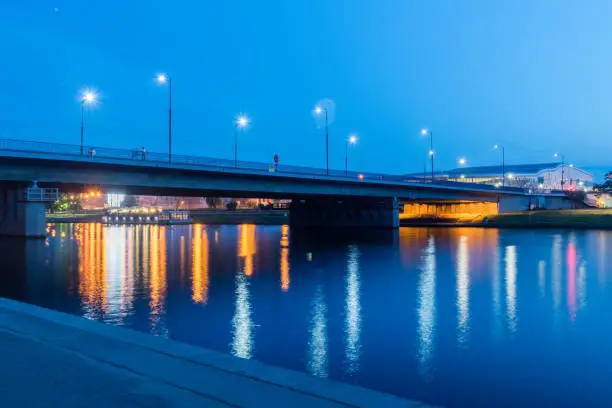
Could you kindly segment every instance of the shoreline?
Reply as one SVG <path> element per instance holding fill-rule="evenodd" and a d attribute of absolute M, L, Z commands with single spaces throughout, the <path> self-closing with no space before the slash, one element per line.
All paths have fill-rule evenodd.
<path fill-rule="evenodd" d="M 181 343 L 161 337 L 103 323 L 0 297 L 0 339 L 3 361 L 0 374 L 7 382 L 0 392 L 0 399 L 8 406 L 39 406 L 41 398 L 50 406 L 89 406 L 93 398 L 94 406 L 178 406 L 200 406 L 213 407 L 230 406 L 251 407 L 268 406 L 383 407 L 425 408 L 431 405 L 337 381 L 318 378 L 308 374 Z"/>
<path fill-rule="evenodd" d="M 239 210 L 235 211 L 223 210 L 217 211 L 198 211 L 191 214 L 191 220 L 183 225 L 197 224 L 220 225 L 234 225 L 245 224 L 268 225 L 284 225 L 289 223 L 289 215 L 287 210 Z M 103 214 L 74 214 L 58 215 L 51 214 L 46 216 L 46 222 L 51 223 L 101 223 Z M 131 223 L 109 223 L 106 225 L 158 225 L 157 223 L 151 222 L 135 222 Z"/>
<path fill-rule="evenodd" d="M 516 212 L 491 216 L 488 222 L 476 221 L 463 222 L 455 219 L 406 219 L 400 220 L 400 227 L 454 227 L 463 228 L 467 227 L 482 228 L 535 229 L 587 229 L 608 230 L 612 229 L 612 209 L 580 209 L 576 210 L 543 210 Z"/>

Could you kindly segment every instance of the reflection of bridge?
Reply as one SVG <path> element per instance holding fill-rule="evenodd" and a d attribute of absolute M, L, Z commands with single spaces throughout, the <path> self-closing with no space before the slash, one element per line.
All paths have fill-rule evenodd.
<path fill-rule="evenodd" d="M 492 186 L 465 183 L 409 181 L 398 175 L 333 171 L 327 176 L 324 169 L 294 166 L 281 166 L 277 169 L 270 169 L 268 163 L 238 162 L 237 166 L 230 160 L 174 155 L 170 164 L 167 155 L 148 152 L 143 156 L 142 152 L 94 147 L 85 149 L 86 154 L 81 154 L 80 146 L 10 140 L 0 140 L 0 180 L 4 186 L 0 191 L 0 232 L 21 235 L 36 235 L 36 225 L 44 208 L 42 203 L 33 201 L 23 202 L 16 197 L 23 196 L 22 191 L 35 181 L 42 187 L 74 191 L 93 186 L 112 192 L 122 192 L 132 194 L 286 198 L 292 199 L 291 224 L 298 226 L 323 226 L 398 227 L 398 201 L 426 202 L 439 201 L 499 202 L 499 211 L 523 210 L 539 199 L 545 206 L 560 205 L 562 195 L 533 195 L 521 189 L 512 188 L 498 189 Z"/>

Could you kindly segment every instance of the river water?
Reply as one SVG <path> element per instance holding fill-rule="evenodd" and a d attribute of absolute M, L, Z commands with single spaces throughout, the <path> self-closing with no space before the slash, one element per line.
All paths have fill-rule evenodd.
<path fill-rule="evenodd" d="M 611 406 L 612 401 L 612 232 L 597 231 L 412 228 L 350 236 L 292 234 L 287 226 L 103 226 L 99 224 L 50 224 L 47 240 L 1 240 L 0 295 L 91 319 L 253 359 L 414 399 L 450 407 L 563 406 L 572 407 Z"/>

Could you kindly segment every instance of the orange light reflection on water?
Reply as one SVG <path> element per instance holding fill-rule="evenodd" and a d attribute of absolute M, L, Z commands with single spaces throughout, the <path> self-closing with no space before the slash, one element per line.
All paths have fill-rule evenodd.
<path fill-rule="evenodd" d="M 197 224 L 193 225 L 192 244 L 192 301 L 195 303 L 201 303 L 206 304 L 208 300 L 209 280 L 209 244 L 208 231 Z"/>
<path fill-rule="evenodd" d="M 244 224 L 239 226 L 239 232 L 238 237 L 239 241 L 238 245 L 239 249 L 239 257 L 244 258 L 244 272 L 247 277 L 252 277 L 254 266 L 253 264 L 254 260 L 254 256 L 256 253 L 256 226 L 251 224 Z"/>
<path fill-rule="evenodd" d="M 289 226 L 284 224 L 281 228 L 281 234 L 280 247 L 281 245 L 280 255 L 281 289 L 282 291 L 286 292 L 289 290 L 290 282 L 290 274 L 289 251 Z"/>

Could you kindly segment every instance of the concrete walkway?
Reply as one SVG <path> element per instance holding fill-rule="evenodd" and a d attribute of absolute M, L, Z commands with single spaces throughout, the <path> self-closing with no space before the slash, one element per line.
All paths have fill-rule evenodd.
<path fill-rule="evenodd" d="M 427 407 L 427 405 L 349 385 L 320 379 L 301 373 L 265 365 L 255 361 L 239 359 L 223 354 L 41 308 L 0 298 L 0 407 L 7 407 L 138 407 L 323 407 Z"/>

